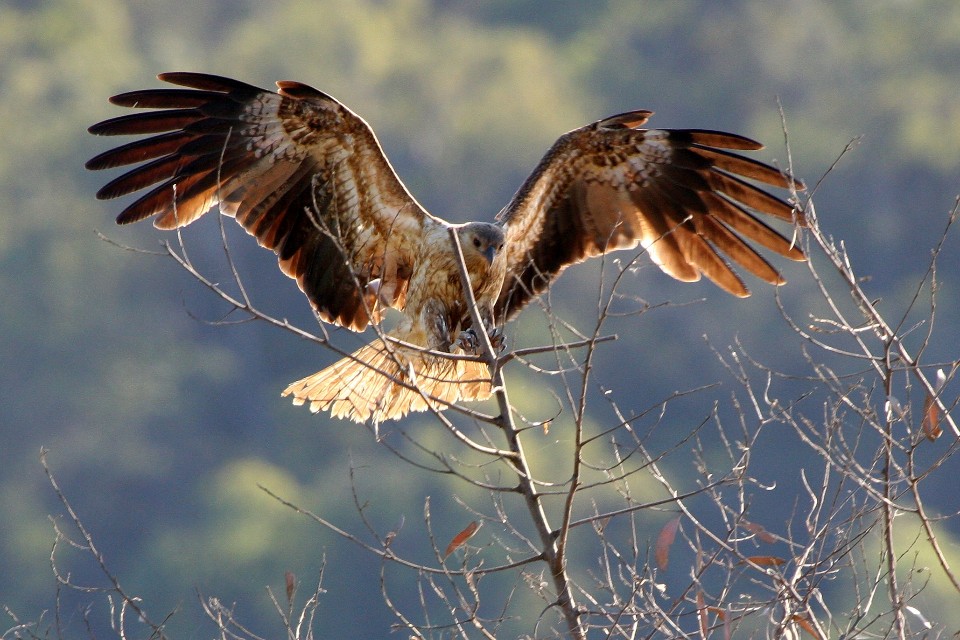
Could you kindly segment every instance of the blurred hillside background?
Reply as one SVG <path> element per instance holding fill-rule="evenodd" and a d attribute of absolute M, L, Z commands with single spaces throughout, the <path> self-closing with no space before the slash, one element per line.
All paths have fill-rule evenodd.
<path fill-rule="evenodd" d="M 47 561 L 54 535 L 48 515 L 62 513 L 37 461 L 41 446 L 50 450 L 49 463 L 127 590 L 143 597 L 154 619 L 179 608 L 170 624 L 173 637 L 204 637 L 214 632 L 195 601 L 197 591 L 235 603 L 255 631 L 276 628 L 264 586 L 282 591 L 285 570 L 310 583 L 326 554 L 325 595 L 318 613 L 320 637 L 386 637 L 391 619 L 379 599 L 378 563 L 263 495 L 257 483 L 345 527 L 359 529 L 348 472 L 354 465 L 361 497 L 373 504 L 375 524 L 387 530 L 402 519 L 416 538 L 426 494 L 452 536 L 469 518 L 455 501 L 458 485 L 403 467 L 376 446 L 366 428 L 313 416 L 278 396 L 287 383 L 326 366 L 333 355 L 264 324 L 212 326 L 227 310 L 169 260 L 127 252 L 98 238 L 96 230 L 121 243 L 154 250 L 163 236 L 148 224 L 116 229 L 112 222 L 122 205 L 92 197 L 108 176 L 84 171 L 83 162 L 115 142 L 87 135 L 89 124 L 121 113 L 106 97 L 123 91 L 158 86 L 155 73 L 176 70 L 210 71 L 269 88 L 276 79 L 297 79 L 332 94 L 369 121 L 406 185 L 429 210 L 450 220 L 492 219 L 560 133 L 610 114 L 641 107 L 656 111 L 651 126 L 725 129 L 764 141 L 763 161 L 786 163 L 777 97 L 785 112 L 795 173 L 812 186 L 854 138 L 860 142 L 819 187 L 815 203 L 824 229 L 846 242 L 852 262 L 893 319 L 906 309 L 960 189 L 960 4 L 952 0 L 851 2 L 619 1 L 323 0 L 319 1 L 3 0 L 0 9 L 0 366 L 0 602 L 25 620 L 53 608 L 56 586 Z M 801 348 L 780 318 L 771 289 L 749 280 L 754 297 L 734 302 L 708 282 L 682 286 L 647 266 L 638 271 L 629 291 L 649 301 L 691 302 L 616 324 L 621 340 L 598 356 L 598 380 L 648 406 L 672 391 L 714 383 L 724 376 L 710 350 L 738 339 L 762 362 L 785 371 L 800 371 Z M 260 308 L 308 328 L 314 326 L 307 302 L 270 256 L 240 232 L 230 234 L 237 262 Z M 940 311 L 928 362 L 956 360 L 960 320 L 960 243 L 952 236 L 942 257 Z M 597 270 L 586 267 L 565 275 L 557 309 L 573 323 L 590 318 Z M 211 215 L 185 231 L 190 255 L 215 277 L 226 277 L 217 224 Z M 803 265 L 785 265 L 787 305 L 802 310 L 814 287 Z M 537 387 L 517 372 L 513 394 L 521 405 L 549 413 Z M 536 322 L 521 320 L 506 331 L 512 345 L 543 344 Z M 774 479 L 790 448 L 767 432 L 765 460 Z M 62 561 L 80 582 L 98 582 L 91 564 L 68 555 Z M 948 514 L 960 509 L 956 484 L 945 487 L 934 507 Z M 786 522 L 792 507 L 771 496 L 765 524 Z M 564 434 L 559 422 L 540 444 L 542 458 Z M 955 555 L 960 531 L 944 531 L 942 544 Z M 701 393 L 690 416 L 703 416 L 713 397 Z M 960 611 L 944 606 L 937 613 L 960 629 Z M 76 626 L 83 597 L 65 606 Z M 108 615 L 102 603 L 89 616 L 103 626 Z"/>

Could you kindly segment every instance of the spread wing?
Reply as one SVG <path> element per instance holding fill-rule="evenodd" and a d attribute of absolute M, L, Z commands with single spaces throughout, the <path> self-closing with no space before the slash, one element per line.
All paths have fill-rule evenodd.
<path fill-rule="evenodd" d="M 368 124 L 330 96 L 298 82 L 278 82 L 279 94 L 226 78 L 198 73 L 165 73 L 158 79 L 184 87 L 136 91 L 111 97 L 114 105 L 161 109 L 117 117 L 92 126 L 90 132 L 98 135 L 157 134 L 100 154 L 86 163 L 88 169 L 104 169 L 142 163 L 104 186 L 96 197 L 109 199 L 152 188 L 120 213 L 116 222 L 123 224 L 158 215 L 154 225 L 169 230 L 192 222 L 218 203 L 222 213 L 232 216 L 263 246 L 276 252 L 282 271 L 296 280 L 322 319 L 361 331 L 377 315 L 368 312 L 379 300 L 401 309 L 421 233 L 433 220 L 405 189 L 386 158 Z"/>
<path fill-rule="evenodd" d="M 787 221 L 800 221 L 796 208 L 741 178 L 781 188 L 791 188 L 791 181 L 771 166 L 726 151 L 760 149 L 763 145 L 735 134 L 703 130 L 640 130 L 652 112 L 636 111 L 611 117 L 565 134 L 554 145 L 499 216 L 506 232 L 507 276 L 496 307 L 497 318 L 508 319 L 545 288 L 566 267 L 605 252 L 642 245 L 664 272 L 681 281 L 697 281 L 703 274 L 729 293 L 743 297 L 750 293 L 722 255 L 762 279 L 776 285 L 785 283 L 776 270 L 744 240 L 749 240 L 792 260 L 805 259 L 798 247 L 758 219 L 757 212 Z"/>

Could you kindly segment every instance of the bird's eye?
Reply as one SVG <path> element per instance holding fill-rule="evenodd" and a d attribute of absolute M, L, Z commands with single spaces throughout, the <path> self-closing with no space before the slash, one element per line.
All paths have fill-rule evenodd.
<path fill-rule="evenodd" d="M 481 242 L 478 237 L 474 237 L 473 240 L 473 244 L 476 248 L 480 248 L 481 244 Z"/>

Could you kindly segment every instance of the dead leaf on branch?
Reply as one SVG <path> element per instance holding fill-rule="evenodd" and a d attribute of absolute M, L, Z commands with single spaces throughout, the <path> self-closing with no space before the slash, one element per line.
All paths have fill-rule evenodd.
<path fill-rule="evenodd" d="M 654 548 L 656 562 L 658 567 L 662 570 L 666 570 L 669 562 L 669 557 L 670 549 L 675 539 L 681 519 L 679 515 L 666 523 L 659 533 Z"/>
<path fill-rule="evenodd" d="M 444 558 L 448 557 L 449 555 L 462 546 L 473 536 L 474 536 L 480 527 L 480 523 L 476 521 L 472 521 L 450 541 L 444 552 Z"/>

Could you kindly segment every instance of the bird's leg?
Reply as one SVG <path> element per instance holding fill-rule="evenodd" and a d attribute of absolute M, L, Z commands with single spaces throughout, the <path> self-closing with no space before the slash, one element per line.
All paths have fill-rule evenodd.
<path fill-rule="evenodd" d="M 446 314 L 438 313 L 433 315 L 435 324 L 433 335 L 434 339 L 429 346 L 437 350 L 451 352 L 456 343 L 451 343 L 449 339 L 450 331 L 447 321 Z"/>

